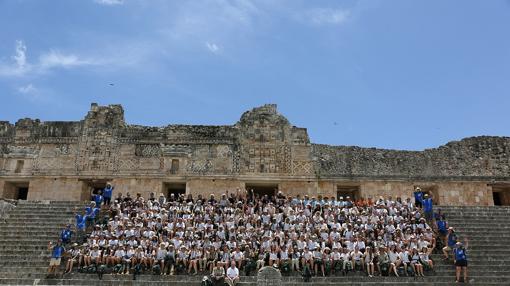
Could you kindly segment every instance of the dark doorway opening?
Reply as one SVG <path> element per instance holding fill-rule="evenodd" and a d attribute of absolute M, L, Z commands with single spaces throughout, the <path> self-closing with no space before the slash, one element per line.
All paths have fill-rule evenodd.
<path fill-rule="evenodd" d="M 424 195 L 426 194 L 430 197 L 432 197 L 433 204 L 436 205 L 440 205 L 441 202 L 440 201 L 438 189 L 438 186 L 435 185 L 431 186 L 419 186 L 417 185 L 413 187 L 416 189 L 416 187 L 420 187 L 420 188 Z"/>
<path fill-rule="evenodd" d="M 510 206 L 510 185 L 506 184 L 494 184 L 496 185 L 492 185 L 493 197 L 493 201 L 495 206 Z"/>
<path fill-rule="evenodd" d="M 165 183 L 165 186 L 167 198 L 170 198 L 172 194 L 173 194 L 175 198 L 176 198 L 183 194 L 186 194 L 186 183 L 182 183 L 178 182 L 176 183 Z"/>
<path fill-rule="evenodd" d="M 17 200 L 27 200 L 29 187 L 18 187 L 17 190 Z"/>
<path fill-rule="evenodd" d="M 5 198 L 9 199 L 20 200 L 27 200 L 28 196 L 29 188 L 29 182 L 5 182 L 3 191 L 0 195 Z"/>
<path fill-rule="evenodd" d="M 501 193 L 499 192 L 493 192 L 494 205 L 497 206 L 501 206 L 502 204 Z"/>
<path fill-rule="evenodd" d="M 93 196 L 103 191 L 106 186 L 107 183 L 111 181 L 112 180 L 104 179 L 96 179 L 92 180 L 84 180 L 84 182 L 81 199 L 85 201 L 86 200 L 93 200 Z"/>
<path fill-rule="evenodd" d="M 338 201 L 341 197 L 343 200 L 347 200 L 347 198 L 349 198 L 353 201 L 360 199 L 360 193 L 359 186 L 347 186 L 339 185 L 341 186 L 337 186 L 337 199 Z"/>
<path fill-rule="evenodd" d="M 278 184 L 266 184 L 256 183 L 248 184 L 248 182 L 245 186 L 247 191 L 253 190 L 253 193 L 255 197 L 262 197 L 266 195 L 270 197 L 275 196 L 277 193 L 279 188 Z"/>

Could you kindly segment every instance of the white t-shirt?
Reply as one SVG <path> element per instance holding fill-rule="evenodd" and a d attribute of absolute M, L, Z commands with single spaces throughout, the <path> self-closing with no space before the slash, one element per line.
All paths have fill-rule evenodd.
<path fill-rule="evenodd" d="M 227 276 L 232 279 L 238 277 L 239 275 L 239 271 L 237 267 L 231 268 L 233 267 L 229 267 L 227 271 Z"/>

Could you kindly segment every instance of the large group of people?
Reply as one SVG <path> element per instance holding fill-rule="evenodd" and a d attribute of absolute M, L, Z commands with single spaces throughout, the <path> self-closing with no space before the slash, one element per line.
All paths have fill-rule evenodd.
<path fill-rule="evenodd" d="M 153 192 L 148 199 L 138 194 L 133 197 L 129 194 L 112 196 L 113 187 L 109 184 L 102 193 L 95 194 L 89 206 L 76 213 L 76 234 L 68 227 L 61 232 L 61 240 L 55 246 L 51 245 L 55 259 L 63 256 L 62 242 L 68 246 L 66 272 L 71 272 L 75 266 L 84 269 L 111 268 L 113 273 L 122 274 L 147 272 L 162 275 L 210 273 L 209 279 L 213 283 L 226 283 L 233 285 L 239 280 L 240 270 L 248 275 L 265 266 L 272 266 L 285 273 L 297 272 L 306 277 L 315 276 L 343 275 L 355 271 L 364 271 L 366 275 L 425 276 L 425 271 L 435 269 L 430 255 L 438 243 L 445 246 L 443 250 L 446 259 L 453 249 L 456 262 L 465 254 L 458 255 L 459 246 L 444 218 L 444 214 L 432 212 L 432 199 L 416 188 L 414 194 L 415 200 L 389 197 L 385 198 L 353 200 L 349 197 L 316 197 L 302 196 L 288 197 L 279 192 L 272 196 L 259 196 L 251 190 L 238 190 L 234 192 L 226 192 L 218 197 L 212 194 L 206 197 L 187 195 L 156 196 Z"/>

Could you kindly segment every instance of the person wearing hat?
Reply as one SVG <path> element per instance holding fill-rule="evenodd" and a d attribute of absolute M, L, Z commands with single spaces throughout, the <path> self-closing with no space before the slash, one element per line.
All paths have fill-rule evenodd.
<path fill-rule="evenodd" d="M 73 266 L 76 263 L 78 263 L 78 267 L 80 267 L 81 262 L 80 260 L 81 256 L 81 252 L 79 248 L 77 243 L 73 243 L 68 253 L 69 255 L 69 257 L 66 264 L 66 269 L 64 273 L 65 274 L 72 272 Z"/>
<path fill-rule="evenodd" d="M 447 244 L 443 249 L 442 251 L 444 255 L 443 261 L 444 260 L 448 260 L 449 256 L 448 252 L 453 250 L 456 244 L 458 239 L 454 229 L 453 227 L 449 227 L 448 229 L 448 233 L 446 238 Z"/>
<path fill-rule="evenodd" d="M 454 264 L 456 267 L 456 283 L 460 282 L 460 277 L 462 271 L 463 273 L 463 282 L 466 283 L 468 282 L 467 277 L 467 268 L 468 264 L 467 255 L 466 251 L 468 246 L 468 240 L 466 237 L 465 241 L 465 245 L 460 242 L 457 242 L 454 251 Z"/>
<path fill-rule="evenodd" d="M 432 194 L 424 194 L 424 198 L 422 204 L 423 204 L 423 208 L 426 220 L 429 222 L 431 222 L 433 217 L 433 198 Z"/>
<path fill-rule="evenodd" d="M 55 275 L 55 273 L 57 269 L 60 265 L 62 256 L 63 256 L 66 250 L 62 244 L 62 241 L 59 239 L 55 245 L 50 241 L 48 245 L 48 250 L 51 250 L 51 257 L 47 275 L 48 278 L 51 275 Z"/>

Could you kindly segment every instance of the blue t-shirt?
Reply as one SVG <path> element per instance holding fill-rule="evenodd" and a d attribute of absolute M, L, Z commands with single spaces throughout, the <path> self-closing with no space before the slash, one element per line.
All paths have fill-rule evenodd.
<path fill-rule="evenodd" d="M 455 233 L 451 233 L 448 237 L 448 246 L 453 247 L 457 242 L 457 235 Z"/>
<path fill-rule="evenodd" d="M 445 232 L 447 231 L 446 226 L 446 221 L 440 220 L 436 222 L 438 223 L 437 224 L 438 228 L 441 232 Z"/>
<path fill-rule="evenodd" d="M 458 261 L 466 261 L 467 259 L 466 253 L 465 249 L 461 248 L 455 248 L 454 250 L 455 256 L 455 260 Z"/>
<path fill-rule="evenodd" d="M 103 191 L 103 194 L 104 198 L 111 198 L 112 196 L 113 189 L 114 188 L 110 187 L 111 188 L 105 187 Z"/>
<path fill-rule="evenodd" d="M 61 239 L 65 242 L 69 241 L 71 238 L 71 230 L 69 229 L 64 229 L 63 231 L 62 229 L 61 235 Z"/>
<path fill-rule="evenodd" d="M 416 201 L 421 203 L 423 199 L 423 192 L 419 191 L 415 191 L 417 192 L 414 192 L 414 196 L 415 200 Z"/>
<path fill-rule="evenodd" d="M 103 196 L 99 194 L 96 194 L 94 197 L 94 201 L 96 202 L 96 206 L 99 207 L 100 207 L 103 200 Z"/>
<path fill-rule="evenodd" d="M 63 246 L 56 245 L 53 247 L 52 254 L 52 258 L 61 258 L 63 253 L 65 250 Z"/>
<path fill-rule="evenodd" d="M 87 216 L 85 215 L 81 215 L 77 214 L 75 218 L 76 218 L 76 227 L 81 230 L 85 229 L 86 224 L 86 220 Z"/>
<path fill-rule="evenodd" d="M 433 208 L 433 203 L 431 198 L 428 198 L 423 200 L 424 211 L 427 212 L 432 212 Z"/>

